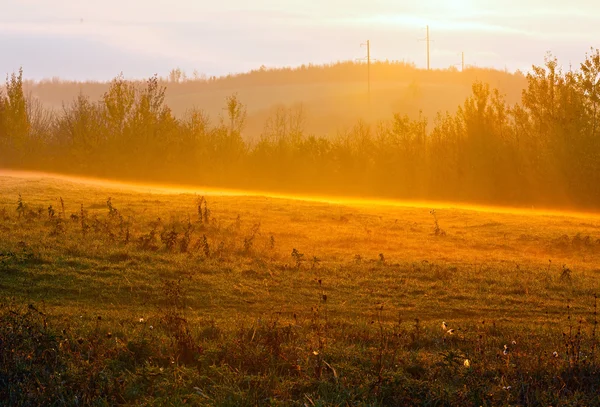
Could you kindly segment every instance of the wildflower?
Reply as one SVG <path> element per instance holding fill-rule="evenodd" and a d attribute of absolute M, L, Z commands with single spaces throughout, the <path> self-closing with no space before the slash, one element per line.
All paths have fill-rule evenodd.
<path fill-rule="evenodd" d="M 140 323 L 144 323 L 145 321 L 143 317 L 142 316 L 139 320 Z"/>
<path fill-rule="evenodd" d="M 316 356 L 320 354 L 318 353 L 320 352 L 316 351 L 311 352 L 314 353 L 312 354 Z"/>
<path fill-rule="evenodd" d="M 555 358 L 558 358 L 559 354 L 555 351 L 554 350 L 553 355 Z"/>
<path fill-rule="evenodd" d="M 151 324 L 149 327 L 150 330 L 153 330 L 153 326 Z"/>
<path fill-rule="evenodd" d="M 106 335 L 106 336 L 109 340 L 112 336 L 112 333 L 110 332 L 109 331 Z"/>
<path fill-rule="evenodd" d="M 454 329 L 450 329 L 445 332 L 449 335 L 453 335 L 455 331 Z"/>
<path fill-rule="evenodd" d="M 465 359 L 463 363 L 464 367 L 468 368 L 470 367 L 470 363 L 469 359 Z"/>
<path fill-rule="evenodd" d="M 448 327 L 445 321 L 443 321 L 441 326 L 442 328 L 442 330 L 447 331 L 448 329 Z"/>
<path fill-rule="evenodd" d="M 503 353 L 505 356 L 508 355 L 508 347 L 505 343 Z"/>
<path fill-rule="evenodd" d="M 503 386 L 503 390 L 507 390 L 505 391 L 511 390 L 512 387 L 510 386 Z"/>
<path fill-rule="evenodd" d="M 514 346 L 517 344 L 515 340 L 513 340 L 512 343 L 513 347 Z"/>

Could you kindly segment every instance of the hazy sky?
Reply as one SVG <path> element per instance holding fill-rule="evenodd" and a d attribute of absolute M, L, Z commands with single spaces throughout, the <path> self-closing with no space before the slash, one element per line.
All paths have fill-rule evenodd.
<path fill-rule="evenodd" d="M 425 25 L 430 24 L 432 68 L 443 68 L 460 63 L 460 52 L 464 51 L 467 64 L 527 70 L 534 64 L 541 64 L 546 51 L 552 51 L 565 67 L 578 64 L 591 46 L 599 47 L 600 31 L 600 1 L 594 0 L 455 0 L 406 1 L 401 0 L 64 0 L 0 0 L 0 75 L 23 67 L 26 77 L 36 79 L 55 76 L 72 79 L 110 79 L 122 71 L 126 77 L 147 77 L 155 73 L 166 75 L 170 69 L 177 66 L 190 73 L 195 69 L 208 75 L 219 75 L 266 66 L 285 66 L 356 59 L 365 55 L 359 44 L 370 38 L 373 58 L 410 61 L 425 66 L 425 43 L 417 41 L 425 36 Z"/>

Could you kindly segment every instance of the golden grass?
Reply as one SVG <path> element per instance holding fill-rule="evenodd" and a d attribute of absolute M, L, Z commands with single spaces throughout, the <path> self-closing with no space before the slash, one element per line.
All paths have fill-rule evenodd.
<path fill-rule="evenodd" d="M 499 405 L 553 404 L 565 397 L 592 403 L 596 386 L 594 294 L 597 290 L 600 271 L 600 219 L 594 214 L 545 212 L 439 204 L 310 197 L 296 198 L 238 191 L 195 190 L 206 197 L 211 222 L 201 222 L 197 212 L 198 194 L 190 187 L 134 185 L 45 174 L 0 172 L 0 293 L 3 297 L 0 332 L 0 343 L 11 356 L 0 363 L 0 380 L 9 384 L 0 393 L 16 403 L 27 405 L 25 393 L 36 403 L 60 404 L 60 400 L 91 404 L 298 405 L 308 404 L 407 405 L 428 403 Z M 176 231 L 176 244 L 170 251 L 158 235 Z M 182 252 L 179 245 L 189 224 L 192 228 L 189 250 Z M 154 227 L 158 236 L 145 248 L 141 243 Z M 440 330 L 442 320 L 457 331 L 452 336 Z M 16 213 L 20 194 L 28 212 Z M 55 347 L 61 346 L 56 360 L 46 360 Z M 64 378 L 47 373 L 49 368 L 59 369 Z M 84 233 L 81 221 L 81 204 L 86 212 Z M 117 214 L 109 215 L 108 197 Z M 440 227 L 435 234 L 433 208 Z M 502 353 L 505 344 L 511 348 L 508 356 Z M 168 294 L 167 287 L 183 290 Z M 102 392 L 94 383 L 104 383 Z"/>
<path fill-rule="evenodd" d="M 199 315 L 209 314 L 216 318 L 232 311 L 250 318 L 274 311 L 301 312 L 307 308 L 318 290 L 314 281 L 321 279 L 328 292 L 330 312 L 354 318 L 368 318 L 375 304 L 384 303 L 390 319 L 400 313 L 408 319 L 416 317 L 425 320 L 509 319 L 523 324 L 545 318 L 547 312 L 559 313 L 569 299 L 581 310 L 589 308 L 590 295 L 598 290 L 597 276 L 600 271 L 600 223 L 596 215 L 565 213 L 548 213 L 467 207 L 431 203 L 421 204 L 314 198 L 310 200 L 256 195 L 240 195 L 240 191 L 197 190 L 206 196 L 217 226 L 225 231 L 241 217 L 240 231 L 233 235 L 209 237 L 209 243 L 215 248 L 221 238 L 232 251 L 241 251 L 244 237 L 255 223 L 260 223 L 260 230 L 253 247 L 253 255 L 232 257 L 224 260 L 199 260 L 197 254 L 173 254 L 160 250 L 150 255 L 138 251 L 133 244 L 107 247 L 98 236 L 82 239 L 76 225 L 69 225 L 65 237 L 48 237 L 48 231 L 23 226 L 15 229 L 3 241 L 3 250 L 14 249 L 20 240 L 42 252 L 49 262 L 33 270 L 26 270 L 36 290 L 10 284 L 11 294 L 25 296 L 33 294 L 50 305 L 95 309 L 114 305 L 141 306 L 161 278 L 174 278 L 182 271 L 195 273 L 197 280 L 191 293 L 194 311 Z M 108 196 L 124 217 L 131 217 L 134 230 L 141 234 L 148 223 L 160 217 L 164 224 L 196 219 L 195 195 L 191 189 L 159 186 L 139 186 L 17 173 L 0 177 L 0 206 L 14 219 L 18 194 L 32 207 L 47 207 L 52 203 L 57 211 L 59 196 L 65 200 L 67 216 L 78 212 L 81 203 L 92 214 L 105 215 Z M 64 282 L 60 288 L 70 294 L 68 303 L 62 295 L 47 295 L 57 280 Z M 431 209 L 435 209 L 444 236 L 434 236 Z M 289 255 L 294 248 L 303 254 L 305 261 L 295 271 L 295 260 Z M 573 271 L 570 282 L 561 278 L 563 265 Z M 269 248 L 271 235 L 276 242 L 274 250 Z M 127 261 L 111 260 L 121 256 Z"/>

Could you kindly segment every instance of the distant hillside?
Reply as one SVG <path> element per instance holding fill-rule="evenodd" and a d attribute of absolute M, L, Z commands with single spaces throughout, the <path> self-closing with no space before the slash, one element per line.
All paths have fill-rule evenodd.
<path fill-rule="evenodd" d="M 222 112 L 225 97 L 237 92 L 241 101 L 247 106 L 248 114 L 244 135 L 251 139 L 260 136 L 268 119 L 278 107 L 285 107 L 297 111 L 302 106 L 306 133 L 333 134 L 355 125 L 358 119 L 373 123 L 379 120 L 390 118 L 393 113 L 403 113 L 415 118 L 421 112 L 432 121 L 438 111 L 454 112 L 470 93 L 472 83 L 477 80 L 488 83 L 502 92 L 510 104 L 517 102 L 526 83 L 524 76 L 520 73 L 513 74 L 502 71 L 469 67 L 463 72 L 453 69 L 426 71 L 402 62 L 376 62 L 371 65 L 371 101 L 370 105 L 367 90 L 367 67 L 365 63 L 341 62 L 336 64 L 315 66 L 311 65 L 294 68 L 269 69 L 263 68 L 246 73 L 221 77 L 171 80 L 163 78 L 167 85 L 167 103 L 178 117 L 191 107 L 198 107 L 216 119 Z M 87 96 L 96 101 L 108 88 L 108 83 L 92 82 L 75 82 L 53 79 L 34 83 L 28 82 L 25 89 L 49 107 L 60 109 L 63 103 L 70 103 L 80 92 Z"/>

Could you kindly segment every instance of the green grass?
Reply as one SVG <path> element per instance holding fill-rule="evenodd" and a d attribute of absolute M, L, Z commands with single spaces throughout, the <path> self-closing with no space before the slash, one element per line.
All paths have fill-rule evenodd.
<path fill-rule="evenodd" d="M 205 195 L 210 219 L 199 221 L 197 206 L 199 195 L 167 191 L 147 192 L 149 188 L 73 182 L 63 178 L 0 175 L 0 399 L 11 405 L 446 405 L 598 405 L 595 298 L 600 270 L 600 219 L 593 215 L 517 212 L 436 205 L 436 217 L 445 235 L 434 233 L 433 207 L 359 202 L 329 202 L 256 196 Z M 190 230 L 188 250 L 181 250 L 186 228 Z M 169 231 L 177 234 L 171 249 L 165 244 Z M 455 330 L 452 336 L 441 329 L 442 320 Z M 19 193 L 27 209 L 17 212 Z M 82 228 L 81 204 L 86 214 Z M 116 211 L 110 214 L 107 198 Z"/>

